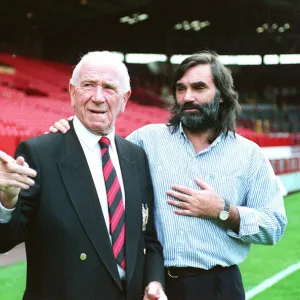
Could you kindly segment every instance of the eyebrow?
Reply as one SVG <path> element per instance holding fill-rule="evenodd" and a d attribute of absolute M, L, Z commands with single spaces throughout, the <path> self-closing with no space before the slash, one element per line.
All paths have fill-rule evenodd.
<path fill-rule="evenodd" d="M 208 87 L 208 86 L 205 82 L 201 81 L 197 81 L 199 82 L 195 82 L 191 83 L 191 86 L 194 87 Z"/>
<path fill-rule="evenodd" d="M 108 86 L 116 89 L 120 86 L 117 83 L 108 81 L 102 81 L 102 85 L 104 86 Z M 93 83 L 97 84 L 98 82 L 98 80 L 93 78 L 86 78 L 81 81 L 81 84 L 86 83 Z"/>
<path fill-rule="evenodd" d="M 196 81 L 198 82 L 193 82 L 190 84 L 193 88 L 196 87 L 208 87 L 208 86 L 205 82 L 201 81 Z M 177 82 L 176 84 L 176 88 L 179 87 L 183 87 L 187 86 L 185 84 L 181 82 Z"/>
<path fill-rule="evenodd" d="M 81 80 L 80 84 L 87 83 L 87 82 L 90 83 L 95 83 L 98 81 L 96 80 L 91 78 L 88 78 Z"/>
<path fill-rule="evenodd" d="M 103 81 L 102 84 L 103 86 L 107 86 L 112 88 L 116 90 L 120 88 L 120 86 L 116 83 L 115 82 Z"/>
<path fill-rule="evenodd" d="M 102 82 L 104 85 L 117 86 L 117 83 L 116 82 L 103 80 Z"/>

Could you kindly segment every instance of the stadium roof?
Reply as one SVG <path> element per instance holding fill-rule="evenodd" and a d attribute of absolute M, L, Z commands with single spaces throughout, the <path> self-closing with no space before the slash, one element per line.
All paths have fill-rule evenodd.
<path fill-rule="evenodd" d="M 205 48 L 214 49 L 221 54 L 249 54 L 296 53 L 300 51 L 300 1 L 296 0 L 211 0 L 207 1 L 195 0 L 10 0 L 0 2 L 0 50 L 7 49 L 11 52 L 23 52 L 20 54 L 38 54 L 42 47 L 43 57 L 54 58 L 60 58 L 72 61 L 80 53 L 84 53 L 89 50 L 104 49 L 129 53 L 164 53 L 168 54 L 181 53 L 192 53 Z"/>

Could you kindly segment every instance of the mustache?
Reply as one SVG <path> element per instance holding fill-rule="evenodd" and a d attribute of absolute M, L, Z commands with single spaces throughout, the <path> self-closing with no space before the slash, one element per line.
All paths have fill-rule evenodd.
<path fill-rule="evenodd" d="M 202 111 L 202 108 L 200 104 L 196 103 L 187 102 L 180 106 L 180 110 L 191 109 L 196 109 L 200 111 Z"/>

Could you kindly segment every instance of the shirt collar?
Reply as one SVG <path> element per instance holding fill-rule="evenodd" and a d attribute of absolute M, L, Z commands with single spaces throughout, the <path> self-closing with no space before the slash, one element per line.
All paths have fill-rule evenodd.
<path fill-rule="evenodd" d="M 85 144 L 85 145 L 88 149 L 92 151 L 98 143 L 102 135 L 98 135 L 88 130 L 80 121 L 76 115 L 73 120 L 74 129 L 80 141 Z M 114 129 L 106 136 L 110 141 L 110 143 L 113 149 L 115 149 L 115 129 Z"/>
<path fill-rule="evenodd" d="M 209 149 L 215 146 L 224 138 L 225 138 L 225 136 L 223 132 L 221 132 L 218 136 L 212 143 L 213 144 L 209 145 L 208 149 Z M 183 137 L 185 142 L 189 140 L 188 139 L 183 129 L 182 123 L 180 121 L 179 126 L 179 127 L 178 131 L 180 135 L 180 138 Z M 230 132 L 229 131 L 228 136 L 230 136 L 233 134 Z"/>
<path fill-rule="evenodd" d="M 179 132 L 181 138 L 182 136 L 185 140 L 189 140 L 188 139 L 183 129 L 182 123 L 180 121 L 179 126 Z"/>

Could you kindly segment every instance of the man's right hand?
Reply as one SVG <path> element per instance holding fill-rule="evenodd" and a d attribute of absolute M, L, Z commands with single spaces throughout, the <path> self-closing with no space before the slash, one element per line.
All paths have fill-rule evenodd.
<path fill-rule="evenodd" d="M 27 189 L 35 183 L 30 177 L 36 177 L 36 171 L 30 168 L 22 156 L 18 157 L 15 161 L 12 157 L 0 150 L 0 200 L 2 205 L 7 208 L 11 208 L 15 207 L 21 189 Z"/>
<path fill-rule="evenodd" d="M 59 131 L 63 133 L 65 133 L 69 130 L 70 130 L 69 122 L 75 117 L 71 116 L 66 119 L 61 119 L 58 121 L 54 123 L 54 125 L 49 127 L 49 132 L 45 132 L 48 133 L 55 133 Z"/>

